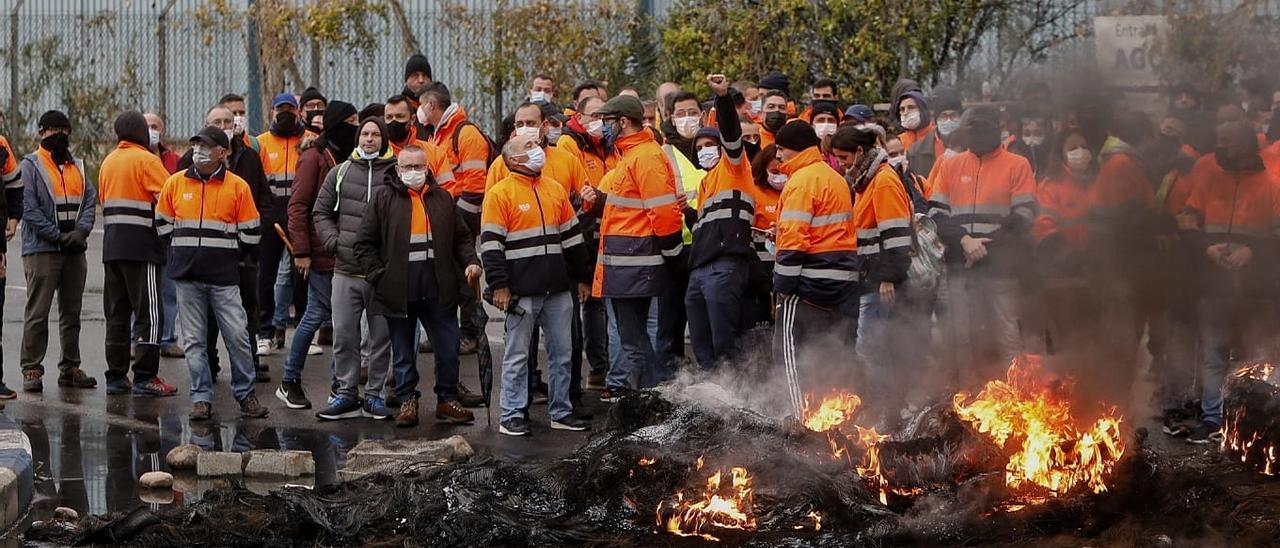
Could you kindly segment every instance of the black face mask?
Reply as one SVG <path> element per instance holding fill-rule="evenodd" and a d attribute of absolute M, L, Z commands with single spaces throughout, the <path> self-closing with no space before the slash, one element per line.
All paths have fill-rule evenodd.
<path fill-rule="evenodd" d="M 345 159 L 350 156 L 356 145 L 358 128 L 352 124 L 341 122 L 337 127 L 331 128 L 325 133 L 325 137 L 328 141 L 334 150 L 335 156 L 339 159 Z"/>
<path fill-rule="evenodd" d="M 767 112 L 764 118 L 764 127 L 770 131 L 775 133 L 785 125 L 787 118 L 785 113 L 781 111 Z"/>
<path fill-rule="evenodd" d="M 985 155 L 995 150 L 1000 146 L 1001 138 L 1000 128 L 996 127 L 971 127 L 967 129 L 968 147 L 971 151 L 980 156 Z"/>
<path fill-rule="evenodd" d="M 1215 160 L 1221 168 L 1227 171 L 1260 171 L 1265 168 L 1260 156 L 1256 153 L 1251 154 L 1247 153 L 1243 155 L 1233 154 L 1229 148 L 1221 146 L 1214 147 Z"/>
<path fill-rule="evenodd" d="M 297 133 L 298 117 L 294 112 L 278 112 L 275 117 L 275 121 L 273 131 L 280 135 L 293 135 Z"/>
<path fill-rule="evenodd" d="M 396 121 L 396 122 L 387 123 L 388 135 L 391 142 L 398 143 L 403 141 L 409 137 L 409 128 L 407 123 Z"/>
<path fill-rule="evenodd" d="M 318 118 L 322 121 L 323 111 L 309 111 L 305 113 L 305 118 L 307 121 L 308 128 L 315 132 L 319 132 L 322 130 L 317 123 Z"/>
<path fill-rule="evenodd" d="M 743 148 L 747 155 L 749 162 L 754 160 L 756 156 L 760 151 L 761 147 L 758 143 L 754 143 L 743 141 Z"/>
<path fill-rule="evenodd" d="M 69 136 L 65 133 L 57 132 L 43 138 L 40 143 L 41 147 L 50 152 L 55 162 L 62 163 L 66 163 L 70 161 L 69 146 Z"/>

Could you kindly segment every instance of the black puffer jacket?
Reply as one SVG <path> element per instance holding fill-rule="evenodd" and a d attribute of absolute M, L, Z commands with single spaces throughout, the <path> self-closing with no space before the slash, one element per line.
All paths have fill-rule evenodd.
<path fill-rule="evenodd" d="M 336 257 L 335 272 L 351 276 L 363 276 L 366 272 L 357 259 L 354 250 L 354 245 L 362 220 L 366 213 L 366 206 L 376 189 L 396 179 L 394 168 L 396 161 L 394 156 L 388 148 L 384 137 L 380 155 L 372 160 L 360 159 L 358 147 L 351 157 L 329 171 L 320 189 L 312 212 L 316 230 L 326 253 Z M 387 129 L 381 119 L 368 118 L 360 123 L 361 128 L 369 123 L 377 124 L 385 137 Z"/>

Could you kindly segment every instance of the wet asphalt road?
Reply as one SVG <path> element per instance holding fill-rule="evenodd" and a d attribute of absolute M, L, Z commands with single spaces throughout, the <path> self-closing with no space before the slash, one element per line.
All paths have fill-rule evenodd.
<path fill-rule="evenodd" d="M 3 381 L 20 393 L 17 400 L 8 401 L 4 413 L 20 423 L 31 440 L 36 473 L 34 504 L 26 521 L 0 540 L 0 546 L 14 542 L 14 537 L 33 521 L 48 518 L 57 506 L 69 506 L 84 515 L 129 510 L 142 503 L 135 481 L 144 472 L 163 469 L 164 454 L 179 444 L 195 443 L 229 451 L 270 448 L 311 450 L 316 460 L 316 486 L 333 482 L 348 450 L 364 439 L 424 438 L 435 439 L 462 434 L 478 452 L 505 459 L 540 459 L 567 453 L 586 439 L 588 434 L 549 430 L 545 404 L 532 407 L 533 436 L 514 439 L 498 434 L 497 408 L 491 425 L 483 408 L 473 409 L 478 420 L 470 426 L 440 425 L 431 421 L 433 408 L 424 407 L 419 427 L 397 429 L 391 422 L 366 419 L 320 422 L 311 410 L 288 410 L 273 396 L 285 358 L 284 350 L 264 358 L 274 382 L 256 385 L 259 397 L 272 413 L 265 419 L 241 419 L 229 390 L 224 349 L 219 352 L 225 362 L 221 380 L 215 385 L 214 420 L 193 429 L 187 419 L 189 378 L 184 359 L 162 358 L 160 375 L 180 390 L 176 397 L 148 398 L 105 395 L 104 325 L 102 295 L 101 233 L 93 234 L 88 254 L 89 271 L 82 313 L 81 352 L 85 371 L 100 381 L 93 391 L 56 386 L 56 365 L 61 353 L 57 343 L 56 304 L 49 323 L 51 332 L 43 394 L 22 393 L 19 360 L 26 286 L 17 242 L 12 242 L 3 316 Z M 313 404 L 322 403 L 328 392 L 330 347 L 320 356 L 309 356 L 303 375 L 304 386 Z M 434 378 L 430 354 L 419 354 L 424 404 L 435 405 L 430 393 Z M 475 355 L 462 357 L 462 382 L 477 391 L 479 384 Z M 600 425 L 607 409 L 589 390 L 579 412 L 593 414 Z M 490 322 L 488 332 L 496 358 L 501 356 L 502 324 Z M 185 492 L 177 488 L 173 505 L 196 499 L 196 493 L 207 485 Z M 494 405 L 500 378 L 495 367 Z"/>

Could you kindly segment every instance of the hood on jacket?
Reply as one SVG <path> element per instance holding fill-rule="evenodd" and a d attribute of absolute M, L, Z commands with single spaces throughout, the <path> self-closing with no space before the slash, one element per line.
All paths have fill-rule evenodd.
<path fill-rule="evenodd" d="M 120 114 L 116 119 L 114 123 L 114 130 L 119 140 L 136 144 L 146 148 L 150 147 L 149 128 L 147 122 L 143 114 L 137 111 L 127 111 Z"/>
<path fill-rule="evenodd" d="M 379 151 L 378 159 L 394 156 L 390 153 L 389 144 L 388 129 L 383 119 L 374 117 L 369 117 L 362 120 L 359 124 L 357 130 L 357 139 L 352 154 L 352 160 L 363 161 L 358 155 L 360 149 L 359 138 L 360 133 L 363 128 L 370 123 L 374 124 L 379 128 L 381 136 L 381 143 Z"/>
<path fill-rule="evenodd" d="M 904 99 L 909 98 L 914 99 L 918 106 L 920 111 L 920 125 L 913 132 L 928 127 L 931 121 L 930 109 L 922 91 L 918 89 L 912 89 L 904 92 L 895 99 L 892 105 L 891 110 L 895 123 L 901 125 L 900 117 L 898 114 L 900 105 Z"/>
<path fill-rule="evenodd" d="M 890 119 L 894 124 L 898 124 L 900 120 L 897 109 L 898 98 L 908 91 L 914 90 L 920 91 L 920 86 L 915 80 L 907 78 L 902 78 L 897 81 L 892 88 L 889 97 L 895 98 L 890 113 Z"/>

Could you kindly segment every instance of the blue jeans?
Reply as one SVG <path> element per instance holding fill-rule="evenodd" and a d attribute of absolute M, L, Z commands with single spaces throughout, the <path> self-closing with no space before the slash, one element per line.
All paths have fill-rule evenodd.
<path fill-rule="evenodd" d="M 162 332 L 159 345 L 163 346 L 177 343 L 176 331 L 177 301 L 177 291 L 176 282 L 167 276 L 160 276 L 161 293 L 163 310 L 162 323 Z"/>
<path fill-rule="evenodd" d="M 282 378 L 282 382 L 298 382 L 314 335 L 320 327 L 331 319 L 332 272 L 322 272 L 311 270 L 308 275 L 307 307 L 294 334 L 286 361 Z"/>
<path fill-rule="evenodd" d="M 896 329 L 910 329 L 911 326 L 896 325 L 897 308 L 902 302 L 895 302 L 892 307 L 883 305 L 878 290 L 878 284 L 873 284 L 875 288 L 859 297 L 859 312 L 857 320 L 856 353 L 861 371 L 861 385 L 870 394 L 877 394 L 877 406 L 888 412 L 898 412 L 904 403 L 901 393 L 902 384 L 895 379 L 894 355 L 901 347 L 894 344 Z M 925 345 L 924 340 L 918 339 L 906 343 Z"/>
<path fill-rule="evenodd" d="M 436 379 L 434 390 L 438 402 L 442 403 L 456 400 L 459 380 L 459 348 L 461 336 L 456 307 L 446 309 L 433 299 L 409 303 L 407 318 L 386 317 L 391 343 L 396 396 L 401 402 L 421 397 L 417 388 L 420 377 L 416 362 L 418 356 L 417 341 L 417 328 L 420 324 L 425 330 L 432 344 Z"/>
<path fill-rule="evenodd" d="M 505 343 L 502 364 L 501 421 L 523 417 L 523 410 L 528 407 L 528 386 L 530 343 L 534 332 L 540 327 L 545 335 L 548 354 L 549 398 L 549 414 L 553 420 L 561 420 L 571 415 L 573 410 L 569 393 L 572 340 L 571 330 L 574 311 L 574 298 L 567 291 L 549 295 L 521 296 L 516 306 L 525 311 L 524 315 L 507 314 L 505 321 Z"/>
<path fill-rule="evenodd" d="M 738 338 L 742 331 L 742 308 L 748 275 L 746 259 L 731 257 L 725 257 L 691 270 L 685 301 L 690 338 L 699 367 L 705 370 L 715 368 L 720 362 L 733 357 L 736 351 Z"/>
<path fill-rule="evenodd" d="M 278 266 L 276 279 L 273 292 L 274 312 L 271 323 L 274 328 L 284 330 L 289 324 L 289 308 L 292 301 L 292 256 L 287 251 L 281 255 L 281 260 Z"/>
<path fill-rule="evenodd" d="M 231 369 L 233 395 L 237 401 L 241 401 L 252 392 L 255 374 L 248 332 L 245 328 L 248 319 L 242 304 L 238 285 L 220 286 L 197 282 L 179 280 L 176 284 L 182 340 L 191 379 L 191 401 L 196 402 L 211 402 L 213 386 L 206 350 L 209 325 L 207 311 L 212 311 L 228 352 Z"/>
<path fill-rule="evenodd" d="M 607 349 L 608 367 L 606 374 L 606 380 L 611 372 L 622 368 L 621 338 L 618 331 L 617 316 L 612 307 L 612 299 L 602 299 L 606 314 Z M 646 329 L 651 345 L 657 347 L 657 301 L 655 297 L 652 301 L 647 322 Z M 616 386 L 628 386 L 634 384 L 635 378 L 630 378 L 623 383 Z"/>
<path fill-rule="evenodd" d="M 1245 362 L 1269 358 L 1270 341 L 1274 335 L 1274 301 L 1253 295 L 1236 297 L 1221 295 L 1205 295 L 1200 298 L 1198 307 L 1200 340 L 1203 351 L 1203 360 L 1200 374 L 1202 387 L 1201 401 L 1203 421 L 1222 425 L 1222 389 L 1230 369 L 1230 360 L 1234 342 L 1238 341 L 1244 346 L 1235 352 Z"/>
<path fill-rule="evenodd" d="M 654 340 L 658 337 L 650 337 L 649 322 L 650 314 L 656 307 L 652 298 L 612 298 L 610 302 L 610 309 L 616 319 L 619 361 L 609 372 L 606 379 L 606 388 L 614 390 L 630 388 L 634 378 L 636 387 L 643 389 L 652 388 L 661 381 L 659 359 L 655 351 Z"/>

